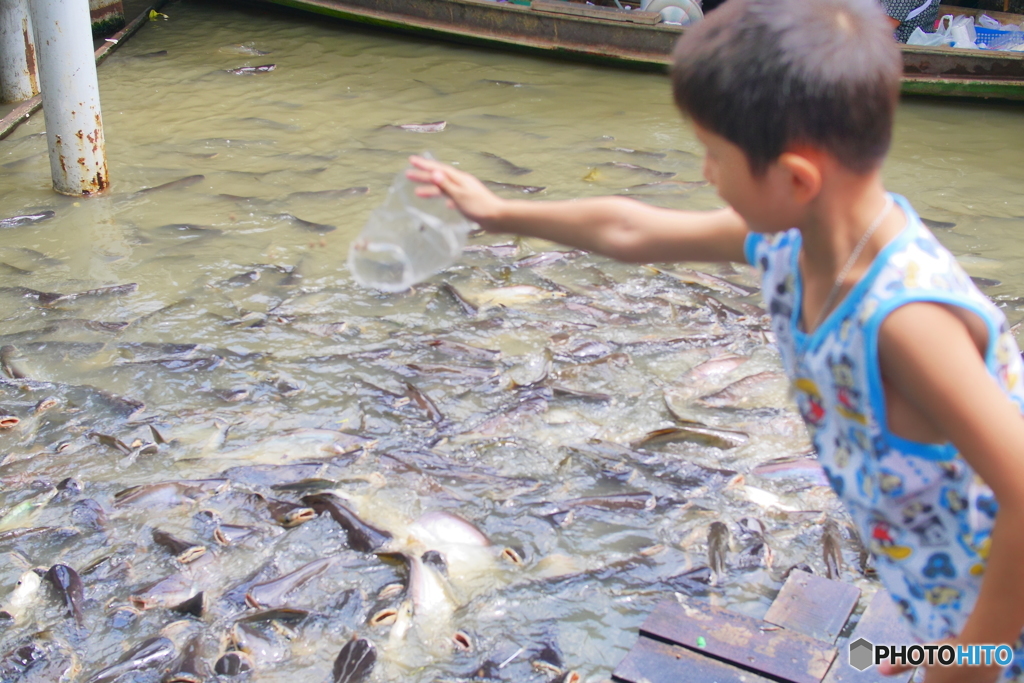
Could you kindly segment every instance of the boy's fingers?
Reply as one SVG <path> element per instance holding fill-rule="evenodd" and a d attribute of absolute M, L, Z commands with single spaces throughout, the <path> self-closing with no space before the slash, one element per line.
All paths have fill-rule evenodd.
<path fill-rule="evenodd" d="M 430 176 L 430 182 L 440 188 L 447 193 L 454 191 L 459 189 L 459 184 L 453 173 L 440 169 L 435 169 Z"/>
<path fill-rule="evenodd" d="M 442 194 L 438 187 L 431 185 L 425 185 L 416 188 L 415 191 L 416 196 L 424 198 L 429 198 L 436 197 Z"/>
<path fill-rule="evenodd" d="M 434 160 L 416 156 L 409 157 L 410 165 L 419 170 L 430 173 L 442 170 L 455 173 L 455 169 L 441 162 Z"/>
<path fill-rule="evenodd" d="M 432 176 L 431 172 L 423 170 L 410 169 L 406 171 L 406 177 L 409 179 L 419 183 L 428 183 L 432 182 L 431 176 Z"/>
<path fill-rule="evenodd" d="M 417 168 L 427 170 L 432 168 L 436 168 L 439 164 L 439 162 L 414 155 L 408 158 L 408 160 L 411 165 Z"/>

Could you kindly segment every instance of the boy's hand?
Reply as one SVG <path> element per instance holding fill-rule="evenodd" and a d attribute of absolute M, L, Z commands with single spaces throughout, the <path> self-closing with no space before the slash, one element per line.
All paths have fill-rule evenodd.
<path fill-rule="evenodd" d="M 924 683 L 995 683 L 999 678 L 1003 667 L 995 666 L 941 666 L 937 664 L 933 666 L 920 666 L 925 672 Z M 889 662 L 884 662 L 878 666 L 878 673 L 884 676 L 894 676 L 918 668 L 908 664 L 894 665 Z M 936 644 L 938 645 L 949 644 L 955 648 L 958 643 L 954 640 L 947 640 Z"/>
<path fill-rule="evenodd" d="M 495 195 L 474 176 L 437 161 L 413 155 L 409 160 L 414 168 L 407 171 L 407 177 L 414 182 L 422 184 L 416 189 L 416 195 L 422 197 L 447 196 L 449 206 L 458 210 L 468 218 L 480 224 L 482 228 L 488 229 L 488 224 L 498 217 L 504 201 Z"/>

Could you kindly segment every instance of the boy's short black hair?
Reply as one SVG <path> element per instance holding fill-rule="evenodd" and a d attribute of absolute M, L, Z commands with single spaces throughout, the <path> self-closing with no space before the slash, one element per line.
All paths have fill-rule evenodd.
<path fill-rule="evenodd" d="M 846 169 L 863 174 L 880 166 L 889 147 L 902 70 L 901 53 L 878 0 L 728 0 L 680 38 L 674 53 L 672 75 L 675 102 L 700 125 L 742 148 L 754 173 L 759 175 L 792 145 L 807 145 L 832 154 Z"/>

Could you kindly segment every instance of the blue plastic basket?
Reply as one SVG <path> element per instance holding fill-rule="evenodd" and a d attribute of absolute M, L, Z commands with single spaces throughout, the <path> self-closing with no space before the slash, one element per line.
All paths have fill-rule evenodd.
<path fill-rule="evenodd" d="M 1024 41 L 1024 34 L 1018 31 L 1008 31 L 992 29 L 978 26 L 975 29 L 977 39 L 976 43 L 980 45 L 983 44 L 987 46 L 991 49 L 1007 49 L 1014 45 Z"/>
<path fill-rule="evenodd" d="M 988 42 L 990 41 L 1012 33 L 1011 31 L 1007 31 L 987 28 L 979 26 L 975 26 L 975 31 L 979 42 Z"/>

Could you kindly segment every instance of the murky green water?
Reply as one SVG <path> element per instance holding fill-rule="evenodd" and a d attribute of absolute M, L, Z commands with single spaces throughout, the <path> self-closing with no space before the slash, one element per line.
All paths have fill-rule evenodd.
<path fill-rule="evenodd" d="M 81 571 L 107 557 L 85 580 L 84 627 L 77 630 L 44 587 L 23 620 L 0 634 L 2 653 L 44 628 L 80 652 L 81 680 L 182 616 L 160 607 L 129 618 L 124 608 L 156 581 L 181 573 L 184 597 L 203 589 L 211 605 L 193 627 L 206 663 L 217 660 L 238 617 L 251 612 L 232 589 L 258 570 L 265 581 L 323 557 L 336 558 L 328 569 L 282 601 L 314 613 L 302 622 L 264 629 L 274 643 L 257 654 L 258 681 L 320 680 L 353 633 L 371 639 L 380 650 L 379 680 L 458 680 L 489 662 L 503 680 L 548 680 L 529 663 L 547 645 L 589 681 L 604 680 L 635 639 L 635 630 L 656 603 L 676 591 L 761 616 L 789 567 L 803 563 L 822 574 L 821 531 L 824 518 L 844 519 L 828 491 L 792 468 L 774 473 L 753 469 L 780 457 L 807 453 L 808 443 L 779 383 L 777 357 L 765 341 L 764 320 L 746 306 L 758 303 L 755 274 L 744 267 L 704 268 L 739 287 L 693 285 L 654 271 L 587 256 L 526 269 L 514 261 L 552 246 L 497 237 L 476 238 L 461 264 L 405 295 L 385 296 L 356 288 L 344 268 L 347 247 L 409 153 L 427 150 L 491 181 L 546 188 L 537 199 L 626 192 L 667 207 L 711 208 L 720 202 L 700 180 L 700 146 L 675 113 L 663 77 L 519 57 L 362 31 L 324 20 L 195 2 L 169 5 L 170 21 L 150 23 L 99 70 L 113 189 L 108 196 L 78 202 L 51 193 L 41 115 L 0 144 L 0 217 L 53 209 L 55 218 L 0 234 L 1 340 L 22 380 L 3 383 L 4 410 L 22 421 L 0 436 L 0 509 L 50 497 L 53 485 L 70 476 L 81 484 L 21 518 L 0 518 L 0 596 L 27 567 L 65 563 Z M 1024 316 L 1022 261 L 1024 109 L 1011 106 L 911 100 L 902 106 L 887 181 L 930 218 L 957 224 L 939 233 L 973 275 L 999 281 L 987 291 L 1004 301 L 1012 324 Z M 270 487 L 313 478 L 332 481 L 364 518 L 405 538 L 409 521 L 432 509 L 455 512 L 479 526 L 496 544 L 485 560 L 451 576 L 459 608 L 440 626 L 428 619 L 403 642 L 366 621 L 402 599 L 380 589 L 407 580 L 404 567 L 347 547 L 345 532 L 326 515 L 289 530 L 275 524 L 257 494 L 293 502 L 325 483 L 305 481 L 303 490 Z M 727 450 L 679 441 L 630 449 L 649 432 L 675 425 L 665 399 L 677 412 L 750 434 L 747 443 Z M 706 528 L 716 518 L 728 522 L 734 538 L 728 574 L 715 586 L 706 584 Z M 115 499 L 115 493 L 142 483 L 205 478 L 227 479 L 134 503 Z M 207 546 L 206 558 L 185 568 L 151 539 L 155 528 Z M 211 534 L 210 510 L 226 524 L 255 526 L 256 540 L 222 546 Z M 151 424 L 168 441 L 154 453 L 126 453 L 95 434 L 152 442 Z M 741 531 L 744 518 L 762 520 L 774 557 L 769 567 Z M 873 590 L 858 568 L 856 544 L 846 538 L 844 578 Z M 127 282 L 139 284 L 132 293 L 49 298 Z M 579 498 L 646 492 L 617 510 Z M 340 454 L 341 432 L 373 439 L 376 445 Z M 423 135 L 388 126 L 446 121 L 444 132 Z M 451 651 L 446 642 L 457 628 L 474 642 L 471 652 Z M 321 463 L 294 469 L 230 470 L 254 463 Z M 273 72 L 238 77 L 223 70 L 272 63 Z M 95 525 L 82 499 L 96 500 L 109 519 Z M 429 396 L 440 415 L 408 395 L 408 382 Z M 507 545 L 524 557 L 520 568 L 497 557 Z M 138 191 L 197 174 L 203 179 L 151 192 Z M 445 283 L 479 307 L 464 311 Z M 715 392 L 752 375 L 739 391 Z M 239 44 L 271 53 L 242 55 Z"/>

